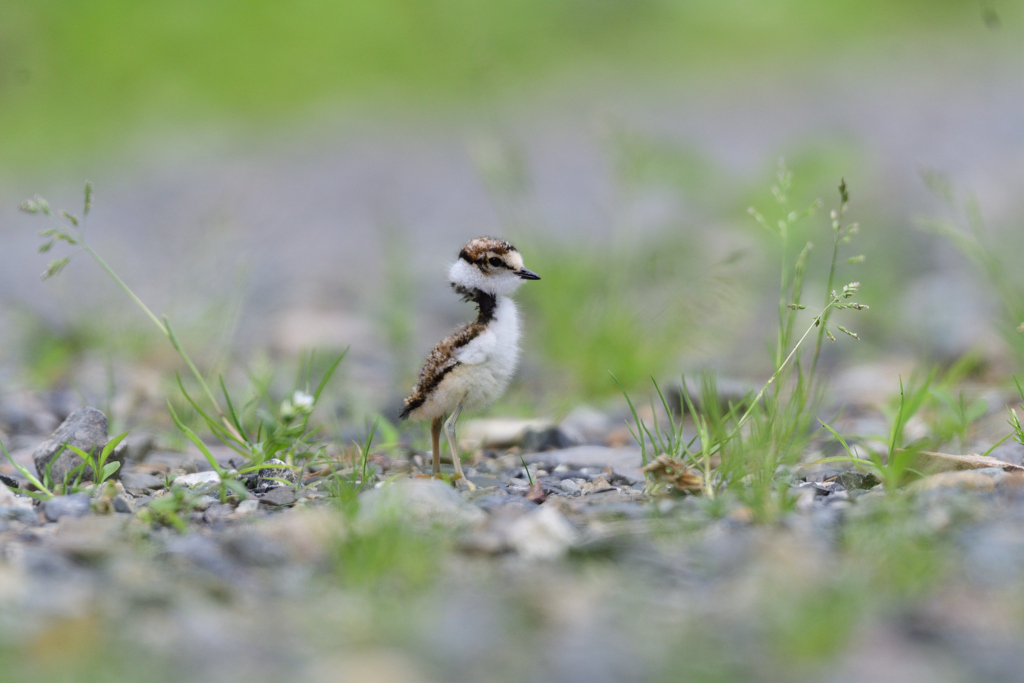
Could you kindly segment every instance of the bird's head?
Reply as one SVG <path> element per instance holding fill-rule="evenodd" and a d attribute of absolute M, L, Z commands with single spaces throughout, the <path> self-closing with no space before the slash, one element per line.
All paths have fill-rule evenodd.
<path fill-rule="evenodd" d="M 509 295 L 525 280 L 539 280 L 540 276 L 524 267 L 522 256 L 508 241 L 491 238 L 481 237 L 472 240 L 463 247 L 456 262 L 451 266 L 449 277 L 453 285 L 458 289 L 483 291 L 493 295 Z"/>

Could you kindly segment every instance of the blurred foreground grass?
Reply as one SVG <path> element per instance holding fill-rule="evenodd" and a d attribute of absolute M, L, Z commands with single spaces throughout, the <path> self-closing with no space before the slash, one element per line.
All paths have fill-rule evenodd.
<path fill-rule="evenodd" d="M 90 3 L 49 0 L 17 0 L 0 4 L 0 168 L 48 164 L 83 154 L 121 150 L 143 132 L 170 137 L 191 127 L 228 122 L 235 132 L 266 133 L 266 126 L 328 109 L 394 103 L 430 108 L 462 101 L 479 102 L 524 87 L 611 72 L 716 77 L 725 70 L 786 68 L 850 49 L 884 49 L 928 36 L 945 45 L 983 35 L 993 16 L 1020 10 L 1011 3 L 909 0 L 898 3 L 870 0 L 820 3 L 809 0 L 686 2 L 679 0 L 557 0 L 493 1 L 381 0 L 375 3 L 303 1 L 286 5 L 220 0 L 151 4 L 117 0 Z"/>

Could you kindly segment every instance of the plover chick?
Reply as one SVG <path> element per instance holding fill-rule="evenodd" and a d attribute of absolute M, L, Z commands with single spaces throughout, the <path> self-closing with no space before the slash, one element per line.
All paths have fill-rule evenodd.
<path fill-rule="evenodd" d="M 481 408 L 493 402 L 504 393 L 516 369 L 519 353 L 520 326 L 516 306 L 510 296 L 524 280 L 540 280 L 537 274 L 525 268 L 520 253 L 507 241 L 481 236 L 467 243 L 449 270 L 450 286 L 467 301 L 471 301 L 479 307 L 476 320 L 458 329 L 439 343 L 428 356 L 411 395 L 405 401 L 401 417 L 431 421 L 433 475 L 440 475 L 440 432 L 444 427 L 457 477 L 464 478 L 458 452 L 455 425 L 462 410 Z"/>

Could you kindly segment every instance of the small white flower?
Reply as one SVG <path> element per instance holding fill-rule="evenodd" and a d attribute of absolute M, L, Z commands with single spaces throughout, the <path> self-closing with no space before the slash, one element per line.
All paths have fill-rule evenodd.
<path fill-rule="evenodd" d="M 293 395 L 291 401 L 294 407 L 298 410 L 312 410 L 315 400 L 314 396 L 300 390 L 296 390 Z"/>

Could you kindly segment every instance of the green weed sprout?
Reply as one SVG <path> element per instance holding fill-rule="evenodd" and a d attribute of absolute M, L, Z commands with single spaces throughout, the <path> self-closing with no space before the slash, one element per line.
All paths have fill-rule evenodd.
<path fill-rule="evenodd" d="M 172 486 L 168 493 L 149 502 L 146 507 L 139 512 L 139 517 L 142 521 L 152 524 L 160 524 L 172 527 L 181 533 L 187 530 L 187 524 L 182 517 L 190 512 L 196 506 L 196 498 L 181 486 Z"/>
<path fill-rule="evenodd" d="M 355 462 L 351 472 L 347 476 L 338 472 L 333 463 L 328 463 L 331 470 L 331 476 L 327 484 L 329 493 L 337 500 L 342 509 L 354 514 L 356 499 L 365 486 L 370 477 L 374 475 L 375 471 L 369 464 L 369 456 L 374 438 L 382 419 L 377 417 L 369 430 L 366 438 L 362 444 L 355 443 L 359 455 Z M 355 475 L 358 469 L 359 477 Z"/>
<path fill-rule="evenodd" d="M 107 462 L 110 455 L 126 436 L 129 432 L 125 432 L 107 441 L 109 442 L 101 450 L 99 457 L 93 457 L 93 451 L 87 452 L 78 447 L 67 444 L 50 460 L 50 467 L 65 448 L 72 451 L 82 459 L 82 463 L 70 471 L 65 478 L 64 491 L 79 491 L 86 472 L 91 470 L 94 479 L 93 486 L 90 490 L 94 490 L 113 475 L 119 468 L 121 463 L 116 461 Z M 75 478 L 73 485 L 68 483 L 71 478 Z M 47 476 L 51 468 L 47 467 Z"/>
<path fill-rule="evenodd" d="M 866 460 L 855 455 L 844 438 L 831 426 L 819 420 L 822 426 L 838 439 L 847 455 L 830 457 L 819 460 L 814 464 L 832 462 L 849 462 L 873 474 L 884 486 L 887 492 L 893 494 L 905 480 L 909 473 L 921 477 L 921 473 L 911 467 L 916 457 L 924 448 L 925 444 L 919 441 L 906 446 L 900 446 L 903 442 L 903 431 L 908 420 L 915 415 L 928 399 L 930 385 L 935 373 L 932 373 L 920 387 L 913 391 L 908 399 L 905 394 L 902 378 L 900 380 L 900 397 L 897 411 L 892 423 L 885 460 L 872 450 L 868 450 L 869 458 Z"/>

